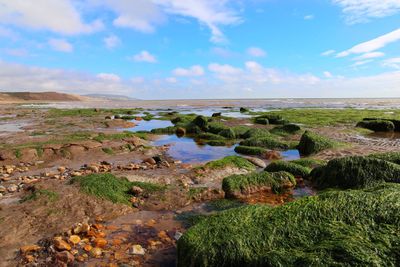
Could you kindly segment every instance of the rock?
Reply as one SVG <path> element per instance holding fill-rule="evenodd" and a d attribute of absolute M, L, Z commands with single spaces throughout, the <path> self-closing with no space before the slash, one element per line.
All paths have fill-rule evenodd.
<path fill-rule="evenodd" d="M 85 251 L 90 252 L 93 248 L 90 244 L 86 244 L 83 248 Z"/>
<path fill-rule="evenodd" d="M 138 121 L 142 121 L 144 119 L 141 117 L 135 117 L 135 120 Z"/>
<path fill-rule="evenodd" d="M 297 148 L 302 155 L 309 155 L 317 153 L 323 150 L 332 148 L 336 146 L 337 144 L 333 141 L 329 139 L 328 138 L 309 131 L 305 131 L 300 140 L 299 144 Z"/>
<path fill-rule="evenodd" d="M 71 235 L 69 238 L 69 242 L 73 244 L 74 245 L 78 244 L 81 240 L 81 238 L 77 235 Z"/>
<path fill-rule="evenodd" d="M 6 187 L 5 187 L 1 185 L 0 186 L 0 193 L 4 193 L 8 191 L 7 190 Z"/>
<path fill-rule="evenodd" d="M 96 238 L 94 241 L 94 243 L 95 247 L 104 248 L 107 244 L 107 240 L 106 240 L 103 238 Z"/>
<path fill-rule="evenodd" d="M 53 239 L 55 248 L 59 250 L 71 250 L 71 246 L 60 237 L 56 237 Z"/>
<path fill-rule="evenodd" d="M 282 158 L 281 154 L 277 151 L 267 151 L 264 155 L 267 160 L 277 160 Z"/>
<path fill-rule="evenodd" d="M 107 120 L 111 120 L 112 119 L 111 116 L 106 116 L 105 119 Z"/>
<path fill-rule="evenodd" d="M 262 160 L 258 158 L 252 157 L 245 157 L 248 161 L 259 167 L 264 168 L 266 167 L 266 163 Z"/>
<path fill-rule="evenodd" d="M 215 112 L 217 113 L 213 113 L 212 116 L 213 117 L 219 117 L 223 114 L 220 112 Z"/>
<path fill-rule="evenodd" d="M 95 173 L 98 173 L 99 171 L 99 167 L 95 165 L 92 165 L 87 168 Z"/>
<path fill-rule="evenodd" d="M 58 170 L 60 173 L 64 173 L 66 170 L 66 168 L 62 166 L 60 166 L 59 168 L 58 166 Z"/>
<path fill-rule="evenodd" d="M 101 256 L 103 252 L 101 248 L 95 247 L 96 248 L 92 248 L 90 251 L 90 255 L 93 257 L 97 258 Z"/>
<path fill-rule="evenodd" d="M 140 187 L 136 186 L 134 186 L 131 188 L 131 192 L 136 196 L 138 196 L 142 194 L 144 190 Z"/>
<path fill-rule="evenodd" d="M 134 255 L 145 255 L 145 249 L 140 245 L 133 245 L 129 250 L 129 254 Z"/>
<path fill-rule="evenodd" d="M 180 233 L 182 232 L 176 231 L 174 237 L 175 240 L 179 240 L 182 236 L 184 234 Z"/>
<path fill-rule="evenodd" d="M 8 192 L 12 193 L 17 191 L 18 190 L 18 186 L 14 184 L 11 185 L 7 188 Z"/>
<path fill-rule="evenodd" d="M 26 148 L 21 150 L 21 156 L 20 160 L 24 162 L 33 162 L 38 159 L 38 157 L 37 150 L 32 148 Z"/>
<path fill-rule="evenodd" d="M 66 263 L 68 263 L 66 264 L 74 262 L 75 258 L 70 252 L 66 251 L 61 251 L 63 252 L 57 252 L 56 256 L 56 260 L 59 262 Z"/>
<path fill-rule="evenodd" d="M 157 162 L 156 161 L 154 158 L 148 158 L 142 161 L 145 163 L 147 163 L 151 165 L 156 165 Z"/>
<path fill-rule="evenodd" d="M 20 250 L 22 254 L 25 254 L 31 252 L 41 250 L 39 249 L 43 248 L 37 245 L 28 245 L 21 247 Z"/>
<path fill-rule="evenodd" d="M 0 160 L 4 161 L 7 160 L 15 160 L 16 158 L 16 156 L 14 152 L 12 151 L 1 151 L 0 154 Z"/>
<path fill-rule="evenodd" d="M 186 129 L 181 127 L 178 127 L 176 130 L 176 135 L 180 136 L 184 136 L 186 133 Z"/>

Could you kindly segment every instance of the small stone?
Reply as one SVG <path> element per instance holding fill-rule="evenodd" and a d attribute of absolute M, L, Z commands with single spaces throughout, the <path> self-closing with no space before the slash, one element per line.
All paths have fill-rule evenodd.
<path fill-rule="evenodd" d="M 17 191 L 18 190 L 18 186 L 14 184 L 11 185 L 7 188 L 8 192 L 12 193 Z"/>
<path fill-rule="evenodd" d="M 174 237 L 175 240 L 179 240 L 182 236 L 184 234 L 180 233 L 182 232 L 176 231 Z"/>
<path fill-rule="evenodd" d="M 94 165 L 90 165 L 92 166 L 89 166 L 89 170 L 94 171 L 92 172 L 98 173 L 99 171 L 99 167 Z"/>
<path fill-rule="evenodd" d="M 90 251 L 90 254 L 91 256 L 96 258 L 101 256 L 103 252 L 101 248 L 95 247 L 96 248 L 92 248 Z"/>
<path fill-rule="evenodd" d="M 84 246 L 83 249 L 88 252 L 90 252 L 91 251 L 93 247 L 89 244 L 88 244 Z"/>
<path fill-rule="evenodd" d="M 54 246 L 59 250 L 71 250 L 71 246 L 60 237 L 55 237 L 54 240 Z"/>
<path fill-rule="evenodd" d="M 59 168 L 58 166 L 58 170 L 60 173 L 64 173 L 66 170 L 66 168 L 62 166 L 60 166 Z"/>
<path fill-rule="evenodd" d="M 43 248 L 37 245 L 28 245 L 21 247 L 20 250 L 22 254 L 25 254 L 26 253 L 41 250 L 39 249 Z"/>
<path fill-rule="evenodd" d="M 136 196 L 138 196 L 142 194 L 144 190 L 140 187 L 136 186 L 134 186 L 131 188 L 131 192 Z"/>
<path fill-rule="evenodd" d="M 133 245 L 129 250 L 129 254 L 134 255 L 145 255 L 145 249 L 140 245 Z"/>
<path fill-rule="evenodd" d="M 151 165 L 156 165 L 157 162 L 156 161 L 154 158 L 148 158 L 146 159 L 142 162 L 150 164 Z"/>
<path fill-rule="evenodd" d="M 2 186 L 1 184 L 0 186 L 0 192 L 3 193 L 7 192 L 7 191 L 6 187 Z"/>
<path fill-rule="evenodd" d="M 277 160 L 282 158 L 281 154 L 277 151 L 269 151 L 265 153 L 265 158 L 269 160 Z"/>
<path fill-rule="evenodd" d="M 25 255 L 25 257 L 24 257 L 26 262 L 29 263 L 30 263 L 34 262 L 35 258 L 33 255 Z"/>
<path fill-rule="evenodd" d="M 81 240 L 81 238 L 77 235 L 71 235 L 69 238 L 69 242 L 73 244 L 74 245 L 78 244 Z"/>
<path fill-rule="evenodd" d="M 65 263 L 70 263 L 74 262 L 75 258 L 74 257 L 70 252 L 66 251 L 61 251 L 63 252 L 58 252 L 56 255 L 56 257 L 57 261 Z"/>
<path fill-rule="evenodd" d="M 96 247 L 104 248 L 107 244 L 107 240 L 106 240 L 103 238 L 96 238 L 94 241 L 95 248 Z"/>
<path fill-rule="evenodd" d="M 265 168 L 267 166 L 265 162 L 261 159 L 253 157 L 245 157 L 248 161 L 261 168 Z"/>

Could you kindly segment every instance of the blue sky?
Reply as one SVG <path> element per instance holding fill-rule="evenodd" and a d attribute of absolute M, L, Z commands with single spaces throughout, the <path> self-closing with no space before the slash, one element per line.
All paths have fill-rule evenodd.
<path fill-rule="evenodd" d="M 324 97 L 400 97 L 400 0 L 199 0 L 38 0 L 34 1 L 18 0 L 0 0 L 0 91 L 60 91 L 70 93 L 89 94 L 93 93 L 120 94 L 143 99 L 200 98 L 231 98 Z"/>

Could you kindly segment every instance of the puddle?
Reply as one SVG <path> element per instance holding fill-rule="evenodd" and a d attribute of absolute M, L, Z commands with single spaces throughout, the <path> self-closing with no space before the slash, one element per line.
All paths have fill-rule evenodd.
<path fill-rule="evenodd" d="M 137 124 L 136 126 L 128 129 L 124 129 L 126 130 L 134 132 L 143 131 L 150 131 L 157 128 L 165 128 L 171 126 L 175 126 L 168 120 L 156 120 L 144 121 L 146 120 L 139 121 L 133 120 L 134 123 Z"/>
<path fill-rule="evenodd" d="M 7 123 L 0 123 L 0 135 L 5 135 L 6 133 L 15 132 L 22 132 L 23 130 L 22 128 L 28 125 L 28 123 L 24 122 L 11 122 Z"/>
<path fill-rule="evenodd" d="M 371 133 L 364 136 L 366 137 L 373 138 L 377 138 L 394 139 L 400 139 L 400 132 L 375 132 L 373 133 Z"/>
<path fill-rule="evenodd" d="M 219 147 L 207 145 L 199 144 L 192 138 L 188 137 L 179 137 L 175 135 L 163 135 L 158 139 L 152 143 L 156 146 L 171 145 L 167 152 L 169 156 L 184 163 L 202 163 L 222 158 L 226 156 L 235 155 L 236 153 L 234 149 L 236 145 L 234 145 L 227 147 Z"/>

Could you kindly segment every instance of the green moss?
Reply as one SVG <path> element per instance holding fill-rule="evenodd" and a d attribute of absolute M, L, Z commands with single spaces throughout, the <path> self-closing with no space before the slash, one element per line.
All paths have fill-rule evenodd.
<path fill-rule="evenodd" d="M 206 142 L 207 145 L 214 146 L 226 146 L 229 144 L 226 141 L 222 140 L 210 140 Z"/>
<path fill-rule="evenodd" d="M 226 197 L 234 197 L 238 194 L 247 194 L 248 191 L 256 192 L 258 187 L 261 191 L 265 187 L 270 187 L 272 191 L 277 193 L 283 191 L 289 185 L 294 186 L 296 183 L 294 177 L 290 173 L 284 172 L 268 173 L 270 172 L 254 172 L 250 174 L 238 175 L 232 175 L 224 178 L 222 182 L 222 189 L 224 190 Z"/>
<path fill-rule="evenodd" d="M 318 167 L 313 170 L 311 174 L 312 180 L 316 187 L 321 189 L 328 188 L 340 188 L 344 189 L 351 188 L 361 188 L 370 187 L 383 182 L 400 182 L 400 166 L 390 162 L 379 159 L 367 157 L 356 156 L 352 157 L 347 157 L 330 160 L 326 166 Z"/>
<path fill-rule="evenodd" d="M 309 155 L 317 153 L 323 150 L 333 148 L 338 146 L 338 143 L 327 138 L 312 132 L 308 131 L 306 131 L 302 136 L 300 140 L 300 142 L 297 148 L 302 155 Z"/>
<path fill-rule="evenodd" d="M 260 121 L 264 120 L 263 119 L 268 121 L 268 124 L 283 124 L 286 122 L 282 119 L 284 118 L 280 115 L 272 114 L 263 114 L 265 115 L 258 116 L 254 118 L 254 122 Z"/>
<path fill-rule="evenodd" d="M 399 246 L 400 240 L 400 184 L 391 186 L 383 186 L 369 190 L 333 191 L 324 193 L 317 196 L 303 198 L 279 207 L 273 208 L 264 205 L 256 206 L 249 206 L 225 211 L 213 216 L 206 218 L 188 230 L 178 242 L 178 266 L 217 266 L 221 267 L 262 266 L 398 266 L 400 262 Z"/>
<path fill-rule="evenodd" d="M 301 127 L 295 124 L 286 124 L 282 126 L 277 126 L 270 130 L 271 133 L 278 135 L 286 136 L 287 135 L 291 135 L 299 132 L 300 130 L 301 132 Z"/>
<path fill-rule="evenodd" d="M 370 154 L 369 157 L 375 158 L 387 161 L 398 164 L 400 164 L 400 152 L 386 152 L 384 153 L 378 153 Z"/>
<path fill-rule="evenodd" d="M 125 131 L 120 133 L 116 133 L 108 134 L 100 133 L 95 137 L 92 139 L 99 142 L 102 142 L 106 140 L 122 140 L 126 138 L 137 137 L 145 139 L 147 138 L 147 134 L 143 133 L 136 133 L 128 131 Z"/>
<path fill-rule="evenodd" d="M 112 155 L 114 154 L 114 152 L 112 148 L 105 147 L 107 148 L 102 148 L 102 151 L 107 154 Z"/>
<path fill-rule="evenodd" d="M 213 161 L 211 161 L 205 164 L 203 168 L 206 169 L 223 169 L 229 166 L 232 167 L 236 167 L 240 169 L 245 169 L 251 171 L 256 169 L 255 165 L 250 162 L 246 159 L 242 157 L 238 156 L 228 156 L 221 159 Z"/>
<path fill-rule="evenodd" d="M 44 152 L 43 148 L 41 147 L 36 147 L 36 150 L 38 157 L 42 157 Z"/>
<path fill-rule="evenodd" d="M 99 114 L 99 112 L 96 112 L 95 109 L 91 109 L 93 108 L 89 109 L 50 109 L 48 112 L 48 116 L 51 117 L 73 117 L 78 116 L 87 117 L 91 117 Z"/>
<path fill-rule="evenodd" d="M 298 176 L 305 178 L 308 177 L 311 171 L 311 168 L 300 165 L 293 162 L 289 162 L 280 160 L 278 161 L 274 161 L 268 165 L 265 169 L 265 171 L 272 172 L 286 171 L 297 177 Z"/>
<path fill-rule="evenodd" d="M 129 200 L 132 196 L 130 195 L 130 191 L 133 186 L 138 186 L 142 188 L 145 192 L 152 193 L 166 189 L 164 186 L 148 183 L 140 182 L 131 182 L 124 178 L 118 178 L 111 174 L 107 173 L 105 174 L 93 174 L 85 176 L 79 177 L 75 177 L 72 179 L 72 183 L 77 183 L 80 187 L 83 192 L 96 196 L 100 198 L 109 200 L 116 203 L 130 204 Z"/>
<path fill-rule="evenodd" d="M 43 196 L 47 198 L 50 202 L 54 202 L 58 200 L 59 198 L 59 194 L 56 192 L 55 192 L 48 190 L 42 189 L 38 189 L 27 195 L 23 197 L 20 201 L 20 203 L 22 203 L 28 201 L 33 201 L 38 199 Z"/>
<path fill-rule="evenodd" d="M 376 132 L 388 132 L 393 131 L 395 130 L 395 126 L 391 121 L 383 120 L 363 120 L 365 121 L 358 122 L 356 126 L 357 127 L 365 128 Z"/>
<path fill-rule="evenodd" d="M 152 128 L 151 133 L 156 134 L 168 134 L 170 135 L 175 134 L 177 128 L 173 126 L 169 126 L 164 128 L 159 128 L 153 129 Z"/>
<path fill-rule="evenodd" d="M 262 155 L 266 153 L 267 151 L 265 148 L 252 146 L 246 146 L 238 145 L 240 146 L 236 146 L 234 150 L 235 152 L 246 155 Z"/>
<path fill-rule="evenodd" d="M 275 139 L 274 137 L 270 136 L 266 136 L 264 137 L 255 137 L 247 139 L 241 142 L 240 143 L 241 146 L 248 146 L 261 147 L 271 149 L 277 149 L 286 150 L 290 147 L 285 143 L 281 142 Z"/>
<path fill-rule="evenodd" d="M 222 136 L 217 134 L 209 133 L 202 133 L 198 135 L 197 134 L 196 138 L 204 140 L 225 140 L 225 137 Z"/>
<path fill-rule="evenodd" d="M 265 129 L 254 128 L 247 131 L 247 132 L 243 134 L 243 138 L 246 139 L 256 137 L 260 137 L 271 136 L 270 132 L 266 129 Z"/>
<path fill-rule="evenodd" d="M 300 159 L 290 161 L 291 163 L 295 163 L 295 164 L 310 168 L 314 168 L 319 166 L 327 164 L 325 160 L 316 159 L 312 158 L 302 158 Z"/>
<path fill-rule="evenodd" d="M 269 124 L 269 120 L 266 118 L 261 118 L 257 117 L 255 118 L 254 119 L 254 123 L 258 124 L 267 125 Z"/>
<path fill-rule="evenodd" d="M 229 128 L 224 130 L 223 130 L 220 132 L 218 134 L 228 139 L 235 139 L 236 137 L 235 131 L 233 129 Z"/>
<path fill-rule="evenodd" d="M 240 107 L 240 111 L 241 113 L 245 113 L 251 111 L 249 109 L 244 107 Z"/>
<path fill-rule="evenodd" d="M 15 153 L 16 158 L 19 159 L 22 157 L 22 153 L 20 149 L 16 149 L 14 153 Z"/>
<path fill-rule="evenodd" d="M 210 122 L 208 125 L 208 132 L 212 133 L 217 134 L 226 129 L 228 129 L 229 128 L 222 123 L 220 122 Z"/>
<path fill-rule="evenodd" d="M 127 120 L 133 120 L 137 117 L 136 116 L 128 115 L 124 115 L 120 116 L 120 119 Z"/>
<path fill-rule="evenodd" d="M 232 129 L 234 131 L 236 138 L 243 138 L 243 137 L 247 131 L 248 132 L 251 128 L 252 129 L 251 127 L 239 125 L 240 126 L 236 126 L 229 128 Z"/>
<path fill-rule="evenodd" d="M 206 117 L 199 115 L 201 116 L 197 116 L 193 121 L 193 125 L 194 124 L 200 128 L 202 129 L 206 129 L 208 125 L 208 119 Z"/>

